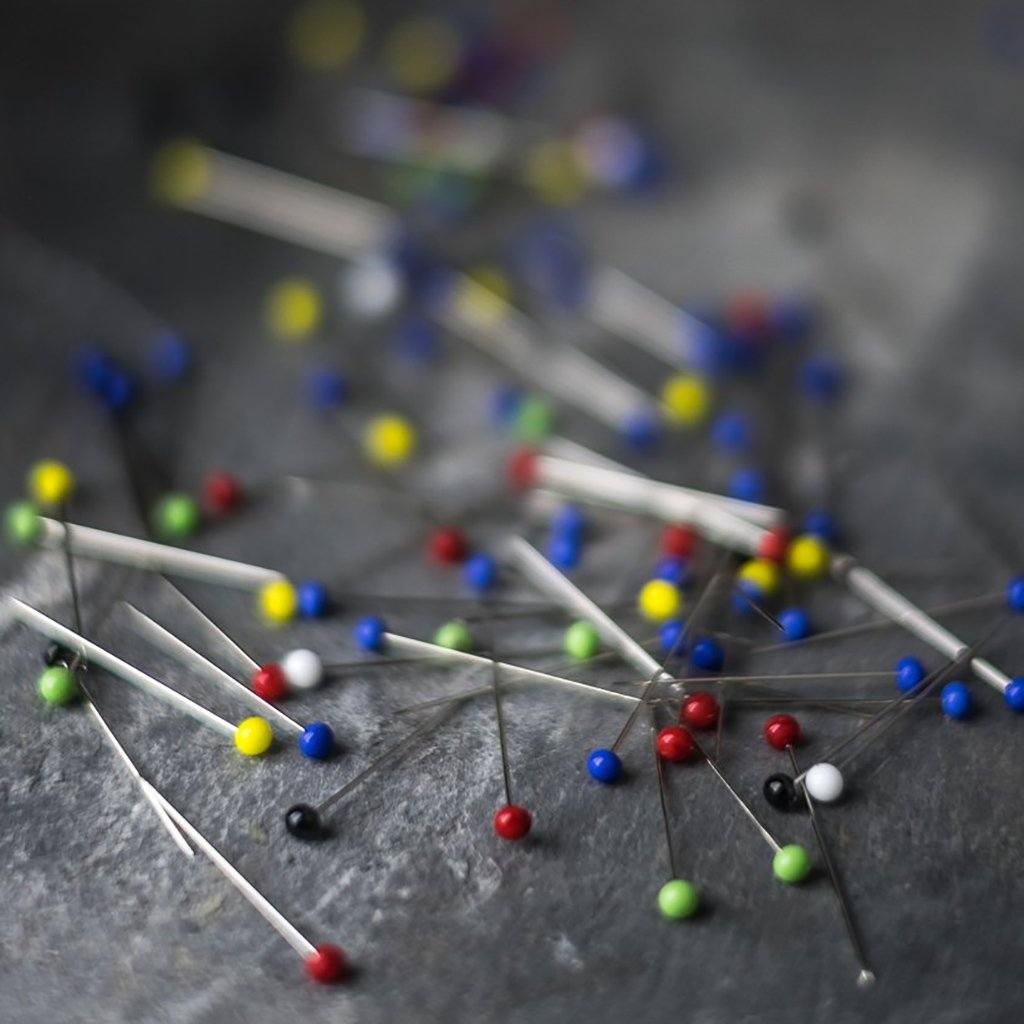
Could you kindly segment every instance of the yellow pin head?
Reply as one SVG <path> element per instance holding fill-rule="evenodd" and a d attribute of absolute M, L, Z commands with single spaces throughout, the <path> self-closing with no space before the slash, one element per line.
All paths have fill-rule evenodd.
<path fill-rule="evenodd" d="M 765 597 L 771 597 L 776 593 L 779 587 L 779 570 L 775 563 L 767 559 L 761 558 L 756 558 L 743 563 L 737 572 L 737 581 L 751 585 Z"/>
<path fill-rule="evenodd" d="M 151 192 L 157 200 L 188 208 L 201 198 L 208 190 L 211 178 L 211 157 L 207 149 L 197 140 L 179 137 L 168 142 L 159 148 L 151 163 L 150 176 Z"/>
<path fill-rule="evenodd" d="M 258 599 L 259 610 L 264 620 L 275 625 L 282 625 L 292 620 L 297 612 L 298 601 L 296 589 L 289 581 L 282 579 L 270 582 L 264 585 L 259 592 Z"/>
<path fill-rule="evenodd" d="M 704 421 L 709 413 L 711 405 L 711 391 L 706 381 L 695 375 L 681 374 L 672 376 L 663 386 L 661 399 L 666 417 L 672 422 L 687 426 L 694 426 Z"/>
<path fill-rule="evenodd" d="M 525 172 L 527 183 L 541 200 L 552 205 L 571 205 L 577 202 L 584 196 L 586 189 L 586 178 L 571 144 L 558 140 L 546 140 L 533 147 L 527 155 Z"/>
<path fill-rule="evenodd" d="M 67 466 L 57 460 L 44 460 L 34 464 L 29 471 L 27 479 L 27 487 L 30 497 L 37 505 L 55 507 L 62 505 L 71 497 L 75 487 L 74 476 Z"/>
<path fill-rule="evenodd" d="M 310 281 L 298 278 L 290 278 L 277 282 L 268 293 L 266 309 L 266 321 L 270 333 L 280 340 L 292 342 L 304 340 L 321 326 L 323 315 L 323 305 L 320 292 Z"/>
<path fill-rule="evenodd" d="M 790 544 L 786 554 L 786 562 L 789 572 L 798 579 L 811 580 L 821 577 L 828 571 L 831 559 L 829 549 L 825 542 L 815 535 L 806 534 L 797 537 Z"/>
<path fill-rule="evenodd" d="M 364 450 L 370 461 L 381 467 L 390 467 L 404 464 L 415 451 L 417 440 L 415 429 L 404 417 L 394 414 L 385 414 L 372 419 L 366 429 L 364 436 Z"/>
<path fill-rule="evenodd" d="M 234 742 L 239 752 L 246 756 L 258 756 L 266 752 L 271 746 L 273 739 L 271 728 L 265 719 L 256 716 L 243 719 L 236 728 L 234 736 Z"/>
<path fill-rule="evenodd" d="M 365 35 L 366 19 L 361 7 L 350 0 L 308 0 L 295 10 L 287 29 L 287 41 L 289 52 L 298 63 L 312 70 L 327 71 L 343 67 L 358 53 Z"/>
<path fill-rule="evenodd" d="M 647 581 L 638 594 L 638 609 L 645 618 L 651 622 L 660 623 L 677 617 L 682 605 L 682 597 L 677 587 L 669 581 L 658 579 Z"/>

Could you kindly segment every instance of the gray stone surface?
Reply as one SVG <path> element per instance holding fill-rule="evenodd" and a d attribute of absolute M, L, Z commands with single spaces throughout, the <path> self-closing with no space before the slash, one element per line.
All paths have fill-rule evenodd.
<path fill-rule="evenodd" d="M 793 891 L 772 881 L 769 851 L 706 770 L 694 765 L 669 771 L 677 861 L 702 890 L 706 911 L 678 928 L 659 920 L 653 899 L 667 872 L 652 768 L 640 730 L 628 745 L 629 782 L 605 791 L 585 777 L 584 751 L 613 738 L 623 717 L 615 708 L 538 690 L 508 695 L 509 737 L 517 798 L 535 812 L 535 833 L 520 847 L 497 842 L 489 823 L 502 791 L 491 705 L 474 704 L 342 807 L 335 841 L 307 848 L 284 837 L 280 812 L 294 800 L 328 793 L 404 732 L 393 710 L 471 682 L 447 671 L 405 667 L 344 676 L 294 703 L 295 715 L 331 721 L 346 749 L 328 765 L 308 764 L 287 748 L 254 763 L 112 679 L 95 677 L 98 702 L 148 777 L 312 938 L 342 943 L 359 969 L 350 986 L 323 991 L 302 981 L 295 956 L 206 862 L 187 863 L 171 845 L 81 710 L 44 710 L 33 691 L 41 644 L 3 620 L 4 712 L 0 719 L 0 1021 L 316 1022 L 621 1020 L 978 1022 L 1020 1019 L 1021 728 L 990 689 L 974 686 L 980 711 L 968 725 L 916 713 L 856 767 L 848 801 L 822 814 L 880 980 L 871 992 L 855 989 L 855 970 L 824 875 Z M 850 548 L 924 605 L 997 590 L 1020 561 L 1019 342 L 1021 324 L 1020 70 L 987 54 L 983 6 L 859 4 L 846 10 L 726 2 L 712 5 L 592 5 L 573 49 L 521 109 L 554 118 L 637 97 L 684 171 L 656 202 L 595 201 L 579 214 L 597 252 L 681 301 L 711 301 L 745 285 L 810 288 L 826 310 L 824 341 L 851 365 L 850 398 L 822 427 L 795 417 L 757 382 L 728 397 L 769 415 L 763 433 L 779 501 L 805 508 L 822 485 L 805 467 L 823 444 Z M 343 472 L 356 462 L 342 431 L 309 415 L 295 398 L 303 370 L 316 358 L 338 359 L 356 381 L 348 427 L 380 407 L 408 408 L 424 426 L 427 451 L 409 483 L 439 499 L 495 492 L 502 441 L 480 430 L 495 371 L 448 340 L 443 364 L 423 375 L 396 368 L 378 331 L 338 318 L 314 348 L 278 350 L 262 337 L 260 296 L 275 277 L 302 271 L 329 285 L 335 269 L 325 258 L 146 204 L 133 89 L 141 78 L 262 52 L 276 37 L 274 5 L 190 4 L 128 17 L 110 4 L 37 4 L 3 33 L 4 160 L 0 167 L 0 330 L 8 360 L 0 384 L 5 420 L 0 452 L 4 499 L 18 494 L 26 465 L 43 454 L 67 458 L 83 482 L 75 514 L 88 524 L 137 531 L 112 432 L 70 384 L 65 360 L 83 337 L 97 338 L 134 363 L 154 322 L 174 322 L 197 340 L 202 368 L 193 386 L 148 408 L 140 428 L 182 488 L 219 463 L 269 485 L 242 515 L 201 535 L 199 546 L 368 593 L 460 595 L 457 581 L 411 555 L 378 560 L 417 525 L 392 499 L 349 488 L 303 500 L 271 482 L 296 469 Z M 327 180 L 371 191 L 374 178 L 331 150 L 320 122 L 327 94 L 284 78 L 272 112 L 245 123 L 208 95 L 198 104 L 200 125 L 219 145 Z M 99 640 L 235 719 L 243 708 L 186 675 L 105 613 L 117 595 L 187 628 L 156 580 L 81 564 L 84 607 Z M 327 622 L 270 634 L 258 626 L 242 597 L 195 585 L 188 591 L 262 659 L 301 643 L 336 661 L 355 657 L 348 628 L 368 604 L 353 601 Z M 780 818 L 760 801 L 761 780 L 782 763 L 759 739 L 761 711 L 734 712 L 727 726 L 722 766 L 781 838 L 813 842 L 805 817 Z M 892 632 L 735 662 L 744 671 L 884 670 L 920 645 Z M 633 587 L 650 558 L 646 528 L 608 521 L 590 547 L 577 579 L 591 593 L 614 597 Z M 59 558 L 2 550 L 2 587 L 66 618 L 69 613 Z M 731 465 L 698 439 L 680 443 L 650 466 L 663 477 L 720 488 Z M 455 247 L 491 252 L 521 220 L 522 204 L 503 202 Z M 501 648 L 557 643 L 564 622 L 555 614 L 502 629 Z M 818 620 L 829 627 L 865 617 L 850 597 L 824 586 L 809 597 Z M 851 727 L 845 717 L 806 712 L 807 760 Z M 427 637 L 443 611 L 427 604 L 388 611 L 397 629 Z M 1024 656 L 1018 623 L 992 641 L 991 659 L 1014 673 Z M 512 502 L 472 526 L 481 544 L 523 520 Z M 606 355 L 655 388 L 658 369 L 597 338 Z M 791 209 L 809 201 L 822 210 L 818 234 L 794 234 Z M 563 431 L 615 455 L 614 441 L 571 415 Z M 951 618 L 965 637 L 982 635 L 992 614 Z M 890 693 L 884 680 L 840 692 Z M 754 621 L 741 627 L 766 642 L 771 635 Z M 612 666 L 592 678 L 622 679 Z"/>

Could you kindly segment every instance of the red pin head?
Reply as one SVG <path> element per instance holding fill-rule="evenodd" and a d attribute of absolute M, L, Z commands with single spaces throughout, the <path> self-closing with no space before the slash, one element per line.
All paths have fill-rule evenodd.
<path fill-rule="evenodd" d="M 527 489 L 535 486 L 537 475 L 537 451 L 529 446 L 517 449 L 510 458 L 507 464 L 507 474 L 509 482 L 517 489 Z"/>
<path fill-rule="evenodd" d="M 243 489 L 237 478 L 226 472 L 219 471 L 210 473 L 203 479 L 202 492 L 202 504 L 208 513 L 215 516 L 223 516 L 235 510 L 243 499 Z"/>
<path fill-rule="evenodd" d="M 692 555 L 696 544 L 697 534 L 690 526 L 672 524 L 665 527 L 662 532 L 660 540 L 660 549 L 663 555 L 674 558 L 687 558 Z"/>
<path fill-rule="evenodd" d="M 686 760 L 693 754 L 695 747 L 693 740 L 688 731 L 679 725 L 663 727 L 657 735 L 657 752 L 665 760 L 678 763 Z"/>
<path fill-rule="evenodd" d="M 681 721 L 692 728 L 703 729 L 713 728 L 717 724 L 719 713 L 719 705 L 717 699 L 708 691 L 695 691 L 686 698 L 681 706 L 680 715 Z"/>
<path fill-rule="evenodd" d="M 287 680 L 282 668 L 277 663 L 268 663 L 260 668 L 252 675 L 251 688 L 256 695 L 268 702 L 275 702 L 284 698 L 288 688 Z"/>
<path fill-rule="evenodd" d="M 789 532 L 781 527 L 776 527 L 766 533 L 759 543 L 757 553 L 760 558 L 779 563 L 784 561 L 790 540 Z"/>
<path fill-rule="evenodd" d="M 305 969 L 308 977 L 319 983 L 328 984 L 341 980 L 347 972 L 348 966 L 345 954 L 339 947 L 329 944 L 321 944 L 316 947 L 314 952 L 308 955 L 305 960 Z"/>
<path fill-rule="evenodd" d="M 464 561 L 468 554 L 468 543 L 463 531 L 453 527 L 444 527 L 436 530 L 431 536 L 428 543 L 428 549 L 431 559 L 440 564 L 449 565 Z"/>
<path fill-rule="evenodd" d="M 520 806 L 509 804 L 499 809 L 493 818 L 494 829 L 497 835 L 506 840 L 520 840 L 529 833 L 532 823 L 532 818 L 529 812 Z"/>
<path fill-rule="evenodd" d="M 798 743 L 801 731 L 798 721 L 792 716 L 787 714 L 776 714 L 767 719 L 763 727 L 763 734 L 767 743 L 777 750 L 783 750 Z"/>

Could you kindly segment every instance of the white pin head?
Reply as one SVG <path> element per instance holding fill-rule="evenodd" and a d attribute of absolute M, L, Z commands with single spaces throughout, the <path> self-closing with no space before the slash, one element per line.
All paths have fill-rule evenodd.
<path fill-rule="evenodd" d="M 844 789 L 844 779 L 840 770 L 830 763 L 817 763 L 807 770 L 804 779 L 804 784 L 807 792 L 814 800 L 824 803 L 832 803 L 839 799 Z"/>
<path fill-rule="evenodd" d="M 339 297 L 345 310 L 360 318 L 370 320 L 381 318 L 392 312 L 402 300 L 403 284 L 398 269 L 390 259 L 380 254 L 373 254 L 360 259 L 345 267 L 339 275 Z"/>
<path fill-rule="evenodd" d="M 280 662 L 281 668 L 289 685 L 297 690 L 308 690 L 316 688 L 323 679 L 323 666 L 321 658 L 311 650 L 305 649 L 297 649 L 287 653 Z"/>

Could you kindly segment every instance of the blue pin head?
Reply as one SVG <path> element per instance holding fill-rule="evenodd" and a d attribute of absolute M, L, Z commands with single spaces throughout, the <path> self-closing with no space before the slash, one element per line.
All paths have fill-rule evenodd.
<path fill-rule="evenodd" d="M 463 569 L 463 578 L 467 586 L 473 590 L 480 593 L 488 591 L 493 588 L 497 580 L 497 566 L 495 560 L 489 555 L 479 552 L 468 559 Z"/>
<path fill-rule="evenodd" d="M 572 570 L 580 561 L 582 546 L 579 539 L 567 534 L 554 533 L 549 540 L 547 548 L 547 555 L 552 564 L 563 570 Z"/>
<path fill-rule="evenodd" d="M 381 653 L 384 635 L 387 630 L 387 626 L 384 620 L 377 616 L 368 616 L 359 620 L 354 629 L 353 635 L 356 643 L 360 650 L 372 653 Z"/>
<path fill-rule="evenodd" d="M 177 383 L 187 377 L 194 365 L 194 356 L 192 348 L 185 338 L 176 331 L 165 330 L 158 333 L 152 342 L 148 355 L 148 362 L 151 375 L 158 383 L 169 384 Z"/>
<path fill-rule="evenodd" d="M 825 355 L 815 355 L 808 358 L 799 369 L 799 384 L 802 394 L 810 400 L 821 403 L 829 403 L 839 398 L 845 386 L 845 373 L 841 364 L 836 358 Z"/>
<path fill-rule="evenodd" d="M 838 537 L 838 532 L 833 517 L 823 509 L 813 509 L 805 517 L 803 523 L 803 532 L 817 537 L 829 544 L 834 544 Z"/>
<path fill-rule="evenodd" d="M 729 480 L 728 491 L 730 496 L 737 499 L 754 503 L 759 503 L 764 501 L 766 489 L 766 482 L 764 474 L 759 470 L 751 468 L 745 468 L 735 472 Z"/>
<path fill-rule="evenodd" d="M 1011 611 L 1019 613 L 1024 612 L 1024 577 L 1015 577 L 1009 581 L 1006 590 L 1006 598 L 1008 607 Z"/>
<path fill-rule="evenodd" d="M 683 621 L 677 619 L 668 621 L 662 624 L 659 630 L 659 642 L 662 653 L 667 656 L 681 656 L 686 654 L 686 646 L 683 640 L 685 625 Z"/>
<path fill-rule="evenodd" d="M 794 607 L 785 609 L 779 613 L 778 619 L 783 628 L 783 635 L 788 642 L 795 642 L 805 639 L 812 634 L 813 629 L 809 615 L 804 609 Z"/>
<path fill-rule="evenodd" d="M 955 720 L 963 720 L 970 715 L 973 702 L 971 692 L 967 685 L 961 682 L 950 682 L 943 686 L 941 693 L 941 705 L 943 713 L 948 717 Z"/>
<path fill-rule="evenodd" d="M 308 372 L 305 382 L 305 394 L 311 405 L 319 411 L 326 412 L 337 408 L 343 404 L 349 393 L 348 383 L 344 375 L 336 369 L 329 367 L 318 367 Z"/>
<path fill-rule="evenodd" d="M 905 693 L 911 691 L 925 678 L 926 672 L 924 665 L 915 656 L 904 656 L 897 662 L 895 672 L 895 679 L 897 687 L 900 691 Z"/>
<path fill-rule="evenodd" d="M 724 652 L 718 642 L 711 638 L 702 638 L 693 644 L 690 654 L 691 664 L 696 668 L 710 672 L 717 672 L 721 670 L 724 664 Z"/>
<path fill-rule="evenodd" d="M 408 362 L 417 365 L 426 365 L 436 361 L 440 351 L 440 338 L 436 326 L 426 318 L 419 316 L 406 317 L 398 326 L 395 333 L 395 348 L 399 355 Z"/>
<path fill-rule="evenodd" d="M 512 425 L 516 419 L 523 401 L 523 390 L 511 385 L 503 384 L 497 386 L 492 392 L 490 402 L 490 415 L 492 422 L 499 426 L 506 427 Z"/>
<path fill-rule="evenodd" d="M 1024 711 L 1024 677 L 1015 677 L 1008 685 L 1004 693 L 1004 700 L 1007 706 L 1012 710 L 1016 712 L 1020 712 Z"/>
<path fill-rule="evenodd" d="M 622 765 L 621 760 L 615 752 L 609 749 L 599 748 L 591 751 L 587 759 L 587 771 L 593 779 L 604 784 L 612 784 L 620 778 L 622 773 Z"/>
<path fill-rule="evenodd" d="M 301 618 L 314 619 L 320 618 L 327 614 L 330 609 L 330 599 L 327 589 L 323 583 L 313 580 L 308 580 L 300 583 L 297 589 L 298 614 Z"/>
<path fill-rule="evenodd" d="M 582 511 L 576 506 L 568 504 L 559 507 L 553 516 L 551 522 L 551 529 L 553 534 L 569 537 L 579 542 L 583 539 L 586 526 L 586 520 Z"/>
<path fill-rule="evenodd" d="M 311 759 L 322 760 L 329 757 L 334 747 L 334 735 L 332 729 L 324 722 L 313 722 L 306 726 L 299 738 L 298 743 L 300 752 L 303 756 Z"/>
<path fill-rule="evenodd" d="M 640 410 L 629 415 L 622 424 L 620 430 L 622 436 L 629 447 L 638 452 L 646 452 L 651 450 L 657 443 L 660 438 L 661 430 L 660 423 L 655 413 L 647 410 Z"/>
<path fill-rule="evenodd" d="M 673 584 L 678 587 L 684 587 L 689 577 L 689 563 L 685 559 L 673 557 L 664 557 L 657 562 L 651 578 L 664 580 Z"/>
<path fill-rule="evenodd" d="M 714 420 L 711 427 L 711 440 L 721 448 L 729 452 L 740 453 L 748 451 L 751 446 L 753 438 L 753 429 L 749 418 L 745 413 L 738 411 L 725 411 Z"/>

